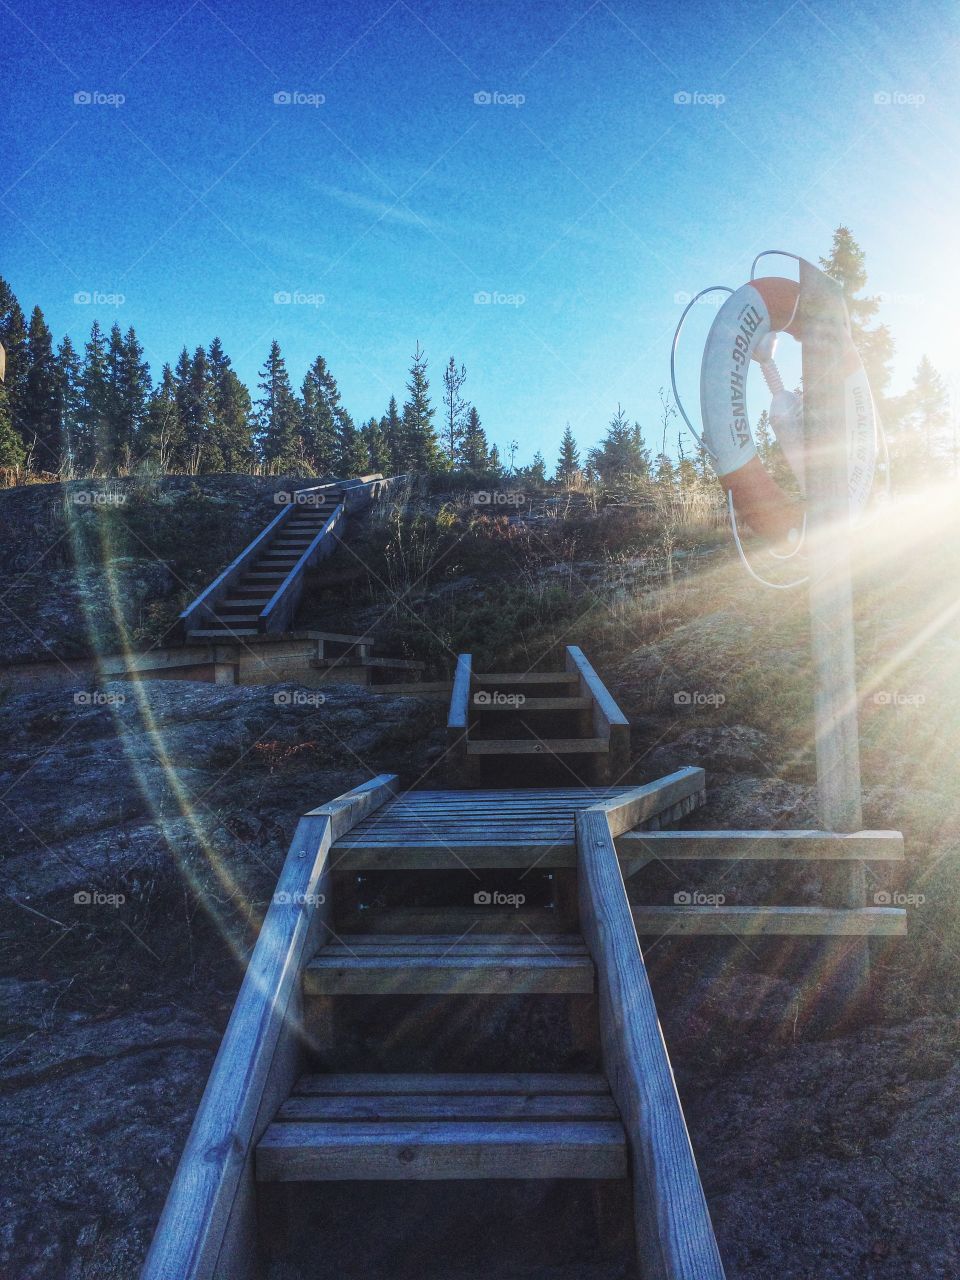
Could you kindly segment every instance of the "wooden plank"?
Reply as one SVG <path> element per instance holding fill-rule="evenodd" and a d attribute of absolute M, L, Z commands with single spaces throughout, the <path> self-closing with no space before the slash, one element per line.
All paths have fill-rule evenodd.
<path fill-rule="evenodd" d="M 809 859 L 835 861 L 853 859 L 869 861 L 900 861 L 904 858 L 902 833 L 890 830 L 867 830 L 847 834 L 809 830 L 722 830 L 700 831 L 684 831 L 627 832 L 616 838 L 616 846 L 628 875 L 633 854 L 647 863 L 650 859 L 671 860 L 769 860 L 800 861 Z"/>
<path fill-rule="evenodd" d="M 685 767 L 653 782 L 631 789 L 628 793 L 598 801 L 592 808 L 604 814 L 609 822 L 611 834 L 617 837 L 668 807 L 690 796 L 703 793 L 705 789 L 705 775 L 703 769 L 695 767 Z"/>
<path fill-rule="evenodd" d="M 493 869 L 526 869 L 533 866 L 539 869 L 571 868 L 576 866 L 576 847 L 572 834 L 569 839 L 557 844 L 519 844 L 512 846 L 505 843 L 486 845 L 471 843 L 444 842 L 432 844 L 417 841 L 403 847 L 362 845 L 355 847 L 339 843 L 331 864 L 336 871 L 414 870 L 453 870 L 466 867 L 476 870 Z"/>
<path fill-rule="evenodd" d="M 574 754 L 604 754 L 608 749 L 607 740 L 602 738 L 585 738 L 581 739 L 540 739 L 472 740 L 467 743 L 467 754 L 472 755 L 518 755 L 541 754 L 545 755 Z"/>
<path fill-rule="evenodd" d="M 906 911 L 890 907 L 854 908 L 717 906 L 682 906 L 633 906 L 633 915 L 638 935 L 697 935 L 778 936 L 812 935 L 817 936 L 905 936 L 907 932 Z"/>
<path fill-rule="evenodd" d="M 395 1095 L 404 1093 L 433 1095 L 440 1093 L 448 1096 L 458 1094 L 530 1094 L 544 1093 L 609 1094 L 610 1087 L 604 1075 L 597 1073 L 404 1073 L 397 1074 L 361 1073 L 326 1074 L 318 1073 L 302 1076 L 296 1085 L 296 1095 Z"/>
<path fill-rule="evenodd" d="M 644 1274 L 659 1280 L 723 1280 L 723 1269 L 643 960 L 640 952 L 606 810 L 593 809 L 577 816 L 577 835 L 580 858 L 579 893 L 582 929 L 597 968 L 602 1051 L 605 1069 L 622 1116 L 630 1148 L 638 1258 L 643 1259 Z"/>
<path fill-rule="evenodd" d="M 468 715 L 472 659 L 470 654 L 460 654 L 457 660 L 447 724 L 448 732 L 465 733 L 468 726 Z"/>
<path fill-rule="evenodd" d="M 484 905 L 477 905 L 472 908 L 417 907 L 369 908 L 350 916 L 343 926 L 352 933 L 359 932 L 362 926 L 369 926 L 371 932 L 413 932 L 445 934 L 457 939 L 469 930 L 475 933 L 506 933 L 521 932 L 529 936 L 530 930 L 539 937 L 557 929 L 559 911 L 521 908 L 506 910 Z"/>
<path fill-rule="evenodd" d="M 581 1179 L 619 1179 L 627 1175 L 624 1133 L 620 1123 L 607 1121 L 455 1122 L 356 1122 L 340 1123 L 277 1123 L 270 1126 L 257 1148 L 257 1178 L 262 1181 L 506 1179 L 576 1178 Z"/>
<path fill-rule="evenodd" d="M 511 685 L 534 684 L 578 684 L 578 676 L 569 672 L 484 673 L 474 673 L 473 680 L 475 684 L 496 684 Z"/>
<path fill-rule="evenodd" d="M 524 715 L 533 712 L 578 711 L 587 709 L 592 705 L 589 698 L 578 696 L 554 697 L 527 697 L 520 706 L 504 702 L 478 702 L 478 694 L 474 693 L 472 704 L 475 711 L 482 713 L 508 713 Z"/>
<path fill-rule="evenodd" d="M 393 794 L 396 775 L 382 775 L 299 822 L 170 1189 L 142 1274 L 142 1280 L 202 1280 L 222 1276 L 238 1280 L 249 1273 L 252 1261 L 242 1253 L 254 1230 L 256 1209 L 253 1164 L 255 1146 L 275 1110 L 299 1073 L 300 974 L 305 952 L 316 945 L 317 926 L 322 910 L 320 889 L 332 840 L 356 819 Z"/>
<path fill-rule="evenodd" d="M 487 935 L 481 940 L 474 941 L 469 935 L 451 947 L 450 939 L 442 935 L 341 935 L 325 943 L 318 955 L 371 952 L 378 949 L 398 954 L 468 954 L 475 951 L 485 955 L 534 953 L 543 955 L 547 940 L 517 938 L 511 935 Z M 585 943 L 574 935 L 557 935 L 551 945 L 568 953 L 587 954 Z"/>
<path fill-rule="evenodd" d="M 441 1092 L 432 1094 L 365 1095 L 336 1097 L 292 1096 L 282 1105 L 277 1116 L 277 1122 L 318 1122 L 418 1120 L 458 1122 L 510 1120 L 564 1120 L 568 1119 L 619 1120 L 619 1113 L 610 1094 L 474 1094 L 447 1095 Z"/>
<path fill-rule="evenodd" d="M 464 995 L 549 994 L 592 994 L 594 986 L 593 962 L 586 956 L 551 956 L 545 951 L 540 955 L 503 956 L 487 958 L 479 955 L 413 956 L 317 956 L 307 967 L 304 974 L 304 990 L 307 995 L 382 996 L 435 994 Z"/>

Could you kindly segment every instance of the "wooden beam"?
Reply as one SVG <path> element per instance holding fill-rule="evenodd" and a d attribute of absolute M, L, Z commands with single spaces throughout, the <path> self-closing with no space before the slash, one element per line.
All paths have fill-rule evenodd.
<path fill-rule="evenodd" d="M 626 1129 L 632 1172 L 637 1255 L 645 1277 L 660 1280 L 723 1280 L 723 1268 L 638 942 L 606 810 L 597 808 L 579 813 L 576 824 L 580 862 L 579 891 L 581 927 L 596 964 L 603 1062 Z"/>
<path fill-rule="evenodd" d="M 299 822 L 170 1189 L 142 1274 L 142 1280 L 241 1280 L 254 1274 L 254 1259 L 248 1246 L 255 1233 L 256 1208 L 253 1163 L 256 1144 L 300 1072 L 301 968 L 304 958 L 316 946 L 318 927 L 327 907 L 322 890 L 329 851 L 335 837 L 394 793 L 396 775 L 383 775 L 303 817 Z"/>
<path fill-rule="evenodd" d="M 626 793 L 597 801 L 591 808 L 603 814 L 609 823 L 611 834 L 616 837 L 689 797 L 702 796 L 705 792 L 705 774 L 702 768 L 687 766 L 653 782 L 629 789 Z"/>
<path fill-rule="evenodd" d="M 532 739 L 470 740 L 467 745 L 467 755 L 545 755 L 576 754 L 605 754 L 610 746 L 605 738 L 541 739 Z"/>
<path fill-rule="evenodd" d="M 648 936 L 722 935 L 752 936 L 905 936 L 907 931 L 906 911 L 887 907 L 859 908 L 712 906 L 633 906 L 632 912 L 638 934 Z"/>
<path fill-rule="evenodd" d="M 636 857 L 645 863 L 652 859 L 667 860 L 725 860 L 840 861 L 854 859 L 869 861 L 900 861 L 904 858 L 902 833 L 896 831 L 872 830 L 844 833 L 809 830 L 684 830 L 680 831 L 627 831 L 616 838 L 616 847 L 624 862 L 628 875 L 632 857 Z"/>

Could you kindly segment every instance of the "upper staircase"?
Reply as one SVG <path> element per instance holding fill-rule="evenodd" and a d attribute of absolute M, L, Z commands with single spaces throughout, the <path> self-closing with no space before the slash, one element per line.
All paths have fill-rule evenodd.
<path fill-rule="evenodd" d="M 263 633 L 289 632 L 302 594 L 306 572 L 332 553 L 342 537 L 347 515 L 368 505 L 405 477 L 384 478 L 378 474 L 298 490 L 288 496 L 280 512 L 180 615 L 181 634 L 186 642 L 239 639 Z"/>

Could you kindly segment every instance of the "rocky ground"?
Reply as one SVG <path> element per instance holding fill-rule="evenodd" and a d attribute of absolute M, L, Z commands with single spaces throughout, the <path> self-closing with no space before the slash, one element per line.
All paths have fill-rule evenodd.
<path fill-rule="evenodd" d="M 428 780 L 442 750 L 443 706 L 338 686 L 321 706 L 276 704 L 281 687 L 239 688 L 182 683 L 27 691 L 10 668 L 0 679 L 0 804 L 4 820 L 5 897 L 0 906 L 0 978 L 7 1015 L 0 1042 L 1 1273 L 17 1280 L 118 1280 L 137 1274 L 298 813 L 385 769 Z M 872 869 L 869 891 L 910 893 L 910 939 L 874 950 L 873 999 L 839 1036 L 815 1022 L 817 962 L 719 940 L 649 947 L 647 962 L 730 1280 L 896 1280 L 960 1275 L 960 1205 L 953 1175 L 960 1157 L 960 884 L 960 791 L 955 583 L 960 572 L 959 531 L 918 534 L 907 524 L 857 579 L 865 825 L 903 829 L 908 862 L 893 875 Z M 498 560 L 504 594 L 529 581 L 536 608 L 516 594 L 496 634 L 497 585 L 476 576 L 489 544 L 446 557 L 444 580 L 418 583 L 408 613 L 446 601 L 431 621 L 439 655 L 470 644 L 469 627 L 479 620 L 506 652 L 544 653 L 539 627 L 586 647 L 631 720 L 638 777 L 699 763 L 708 770 L 709 806 L 689 819 L 694 826 L 816 826 L 803 599 L 756 592 L 726 553 L 713 549 L 664 581 L 663 557 L 630 550 L 615 564 L 572 544 L 568 560 L 515 572 Z M 92 646 L 120 633 L 107 586 L 122 603 L 123 627 L 142 605 L 146 634 L 243 541 L 270 501 L 271 482 L 238 477 L 236 486 L 179 479 L 158 505 L 144 492 L 123 519 L 155 549 L 132 565 L 102 549 L 121 525 L 85 513 L 88 590 L 75 553 L 62 553 L 64 494 L 19 491 L 0 505 L 21 579 L 0 616 L 0 653 L 23 660 L 50 645 Z M 820 902 L 829 887 L 816 866 L 785 878 L 768 864 L 722 884 L 732 901 Z M 316 600 L 316 617 L 349 630 L 379 618 L 384 600 L 365 597 L 359 571 L 332 560 L 328 604 Z M 579 620 L 554 609 L 546 584 L 595 606 Z M 631 892 L 667 902 L 676 884 L 652 871 Z M 174 536 L 189 512 L 191 535 L 208 530 L 208 551 Z M 694 888 L 710 890 L 717 868 L 690 868 Z M 419 654 L 413 623 L 402 638 Z"/>

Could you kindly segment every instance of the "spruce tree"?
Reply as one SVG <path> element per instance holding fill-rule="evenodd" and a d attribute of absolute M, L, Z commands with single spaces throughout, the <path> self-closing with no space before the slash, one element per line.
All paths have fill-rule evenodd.
<path fill-rule="evenodd" d="M 340 477 L 346 479 L 352 479 L 367 473 L 369 462 L 366 445 L 363 437 L 350 416 L 344 409 L 340 408 L 337 417 L 337 470 Z"/>
<path fill-rule="evenodd" d="M 402 432 L 404 455 L 404 469 L 416 471 L 431 471 L 437 468 L 440 453 L 433 425 L 435 410 L 430 400 L 427 373 L 427 359 L 418 342 L 412 361 L 407 389 L 408 397 L 403 409 Z"/>
<path fill-rule="evenodd" d="M 81 364 L 69 336 L 65 335 L 61 342 L 56 355 L 56 410 L 59 434 L 65 463 L 68 474 L 75 474 L 85 453 L 83 436 L 82 419 L 83 392 Z"/>
<path fill-rule="evenodd" d="M 260 374 L 259 388 L 263 394 L 257 402 L 257 425 L 256 442 L 259 455 L 269 474 L 283 474 L 297 468 L 302 454 L 299 403 L 293 392 L 278 342 L 274 340 Z"/>
<path fill-rule="evenodd" d="M 160 382 L 150 399 L 147 411 L 144 432 L 144 448 L 146 455 L 164 474 L 183 464 L 184 454 L 184 437 L 177 395 L 177 382 L 169 363 L 163 366 Z"/>
<path fill-rule="evenodd" d="M 527 478 L 530 484 L 538 488 L 543 488 L 546 484 L 546 467 L 545 460 L 541 451 L 537 450 L 530 465 L 527 469 Z"/>
<path fill-rule="evenodd" d="M 80 414 L 82 454 L 76 460 L 83 470 L 106 469 L 108 465 L 104 451 L 105 444 L 108 440 L 111 417 L 111 399 L 108 374 L 107 342 L 98 322 L 94 319 L 89 339 L 85 345 L 84 360 L 81 376 L 82 397 Z"/>
<path fill-rule="evenodd" d="M 212 412 L 211 429 L 213 452 L 219 455 L 223 469 L 234 472 L 249 470 L 253 455 L 252 432 L 252 404 L 249 392 L 232 367 L 230 359 L 224 351 L 219 338 L 215 336 L 210 345 L 207 356 L 207 371 L 209 380 Z"/>
<path fill-rule="evenodd" d="M 306 460 L 317 475 L 336 473 L 340 464 L 341 447 L 338 437 L 338 416 L 342 412 L 339 390 L 323 356 L 318 355 L 307 371 L 301 388 L 302 410 L 302 430 Z"/>
<path fill-rule="evenodd" d="M 0 473 L 5 479 L 16 475 L 24 465 L 26 458 L 26 451 L 21 435 L 14 429 L 11 416 L 8 391 L 5 383 L 0 383 Z"/>
<path fill-rule="evenodd" d="M 894 343 L 888 327 L 884 324 L 872 324 L 880 305 L 878 298 L 858 296 L 866 286 L 867 278 L 864 253 L 847 226 L 839 226 L 834 233 L 830 256 L 820 259 L 820 266 L 824 272 L 842 285 L 844 299 L 849 313 L 853 339 L 862 359 L 874 396 L 879 404 L 884 402 L 891 375 L 890 365 L 894 351 Z"/>
<path fill-rule="evenodd" d="M 637 422 L 631 425 L 622 407 L 618 405 L 616 413 L 610 421 L 605 439 L 590 452 L 588 459 L 589 469 L 605 484 L 619 484 L 631 478 L 646 479 L 650 473 L 650 456 L 643 439 L 642 430 Z"/>
<path fill-rule="evenodd" d="M 481 423 L 476 406 L 470 405 L 461 451 L 462 462 L 469 469 L 475 472 L 482 472 L 487 468 L 491 460 L 485 431 Z"/>
<path fill-rule="evenodd" d="M 28 367 L 26 319 L 15 295 L 7 282 L 0 276 L 0 342 L 4 347 L 6 362 L 5 379 L 7 410 L 12 430 L 20 437 L 26 447 L 23 429 L 23 417 Z"/>
<path fill-rule="evenodd" d="M 380 423 L 375 417 L 371 417 L 363 427 L 362 432 L 367 452 L 369 466 L 372 472 L 387 475 L 391 474 L 391 459 L 385 433 Z"/>
<path fill-rule="evenodd" d="M 41 310 L 38 306 L 33 309 L 29 325 L 26 349 L 27 369 L 21 408 L 21 431 L 26 439 L 35 465 L 43 471 L 60 473 L 63 455 L 63 443 L 60 436 L 57 397 L 57 370 L 52 335 Z"/>
<path fill-rule="evenodd" d="M 391 396 L 386 414 L 380 419 L 380 426 L 385 439 L 390 458 L 389 467 L 391 474 L 401 474 L 405 468 L 404 460 L 405 454 L 403 443 L 403 423 L 398 408 L 396 398 Z"/>
<path fill-rule="evenodd" d="M 567 422 L 563 435 L 556 471 L 556 478 L 559 484 L 569 484 L 579 471 L 580 465 L 580 454 L 569 422 Z"/>

